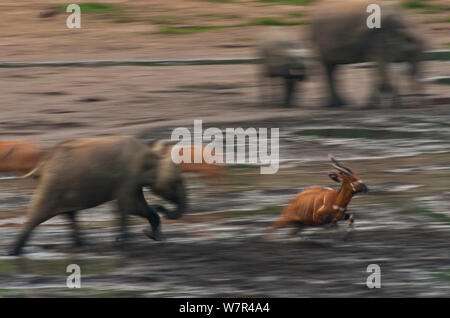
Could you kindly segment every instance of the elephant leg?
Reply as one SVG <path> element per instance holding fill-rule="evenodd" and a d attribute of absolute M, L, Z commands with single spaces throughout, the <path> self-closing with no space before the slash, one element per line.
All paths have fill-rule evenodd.
<path fill-rule="evenodd" d="M 136 202 L 132 195 L 128 194 L 121 194 L 118 198 L 119 218 L 119 229 L 120 233 L 118 237 L 116 237 L 116 241 L 122 249 L 126 246 L 129 236 L 127 229 L 128 219 L 128 214 L 135 210 Z"/>
<path fill-rule="evenodd" d="M 262 71 L 260 75 L 259 91 L 259 97 L 262 105 L 264 105 L 264 106 L 268 104 L 268 98 L 267 89 L 268 79 L 267 75 L 263 72 Z"/>
<path fill-rule="evenodd" d="M 420 65 L 418 61 L 414 61 L 410 67 L 410 89 L 412 93 L 412 95 L 416 97 L 416 100 L 412 103 L 414 106 L 418 106 L 422 105 L 426 103 L 425 92 L 424 85 L 421 83 L 419 78 L 420 74 Z"/>
<path fill-rule="evenodd" d="M 388 82 L 386 67 L 386 63 L 379 63 L 378 68 L 378 81 L 374 86 L 373 90 L 369 98 L 367 108 L 370 109 L 377 108 L 380 106 L 383 93 L 389 91 L 390 89 L 390 85 Z"/>
<path fill-rule="evenodd" d="M 83 245 L 83 242 L 80 237 L 79 233 L 79 229 L 76 218 L 76 211 L 69 211 L 71 212 L 67 212 L 66 214 L 71 224 L 72 234 L 74 245 L 78 247 Z"/>
<path fill-rule="evenodd" d="M 381 97 L 381 91 L 378 86 L 372 91 L 368 101 L 367 108 L 370 109 L 376 108 L 380 105 Z"/>
<path fill-rule="evenodd" d="M 46 192 L 42 193 L 37 193 L 33 199 L 29 212 L 29 216 L 24 228 L 18 238 L 9 252 L 9 255 L 20 255 L 23 247 L 26 243 L 35 227 L 51 218 L 56 214 L 54 213 L 55 207 L 55 196 L 44 195 L 47 193 Z"/>
<path fill-rule="evenodd" d="M 427 101 L 426 100 L 425 96 L 426 92 L 425 92 L 423 84 L 418 81 L 420 80 L 412 78 L 411 81 L 411 90 L 413 93 L 413 99 L 415 96 L 415 100 L 411 101 L 411 105 L 416 106 L 420 106 L 425 105 Z"/>
<path fill-rule="evenodd" d="M 328 87 L 330 96 L 329 98 L 328 107 L 336 107 L 343 106 L 345 103 L 340 97 L 337 92 L 335 86 L 335 75 L 336 65 L 332 64 L 327 64 L 325 65 Z"/>
<path fill-rule="evenodd" d="M 373 91 L 369 99 L 368 108 L 375 108 L 379 106 L 381 101 L 381 98 L 384 93 L 389 93 L 391 96 L 391 107 L 397 106 L 401 106 L 400 96 L 397 90 L 391 83 L 388 72 L 388 64 L 384 62 L 378 62 L 378 82 L 375 86 Z"/>
<path fill-rule="evenodd" d="M 29 238 L 29 237 L 31 233 L 35 227 L 51 218 L 53 216 L 47 216 L 45 217 L 33 218 L 27 221 L 25 227 L 16 241 L 12 249 L 10 250 L 9 255 L 20 255 L 23 247 Z"/>
<path fill-rule="evenodd" d="M 385 78 L 381 84 L 380 85 L 380 90 L 382 94 L 385 93 L 389 94 L 391 98 L 390 105 L 390 107 L 394 108 L 395 107 L 400 107 L 402 106 L 402 102 L 400 96 L 400 94 L 396 86 L 392 85 L 391 81 L 390 81 L 388 76 L 386 73 Z"/>
<path fill-rule="evenodd" d="M 162 239 L 161 231 L 160 218 L 158 214 L 150 207 L 148 205 L 146 213 L 144 216 L 148 221 L 149 222 L 151 227 L 151 231 L 145 230 L 144 233 L 148 237 L 154 240 L 158 241 Z"/>
<path fill-rule="evenodd" d="M 284 78 L 285 92 L 284 108 L 285 107 L 289 107 L 291 106 L 291 102 L 294 95 L 295 87 L 295 80 L 292 78 Z"/>
<path fill-rule="evenodd" d="M 144 231 L 145 234 L 150 238 L 154 240 L 161 240 L 161 223 L 160 218 L 158 214 L 155 209 L 149 206 L 146 201 L 143 194 L 142 189 L 138 190 L 138 209 L 136 210 L 136 214 L 147 219 L 151 227 L 151 231 Z M 164 209 L 163 207 L 160 208 Z"/>
<path fill-rule="evenodd" d="M 394 108 L 395 107 L 399 108 L 403 106 L 402 100 L 399 92 L 395 87 L 391 86 L 391 97 L 392 95 L 391 103 L 390 107 Z"/>
<path fill-rule="evenodd" d="M 269 78 L 270 82 L 270 95 L 269 106 L 272 106 L 273 104 L 277 104 L 279 103 L 278 92 L 279 87 L 278 78 L 276 77 L 272 76 Z"/>

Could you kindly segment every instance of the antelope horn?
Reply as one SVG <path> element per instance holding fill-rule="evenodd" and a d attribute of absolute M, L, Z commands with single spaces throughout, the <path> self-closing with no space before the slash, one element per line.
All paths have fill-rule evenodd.
<path fill-rule="evenodd" d="M 348 168 L 343 166 L 336 160 L 332 154 L 329 154 L 328 156 L 333 163 L 332 166 L 339 171 L 351 174 L 353 174 L 353 172 Z"/>

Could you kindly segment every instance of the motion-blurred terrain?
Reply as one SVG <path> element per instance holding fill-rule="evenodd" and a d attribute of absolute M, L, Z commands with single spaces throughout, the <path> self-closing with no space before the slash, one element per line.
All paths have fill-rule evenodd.
<path fill-rule="evenodd" d="M 324 77 L 320 64 L 314 61 L 311 77 L 303 84 L 294 108 L 286 109 L 260 104 L 258 66 L 254 64 L 151 67 L 122 66 L 112 67 L 60 67 L 0 68 L 1 140 L 33 140 L 48 146 L 69 138 L 124 134 L 136 135 L 146 140 L 169 139 L 173 128 L 182 126 L 192 129 L 194 119 L 202 119 L 205 127 L 280 127 L 280 171 L 274 175 L 260 175 L 258 166 L 236 165 L 228 167 L 229 177 L 213 186 L 198 176 L 187 175 L 190 209 L 184 217 L 175 221 L 163 220 L 164 242 L 151 241 L 141 233 L 147 222 L 137 218 L 131 219 L 132 247 L 126 252 L 119 252 L 114 241 L 118 231 L 114 205 L 108 204 L 81 213 L 81 227 L 87 246 L 73 249 L 66 219 L 57 217 L 37 227 L 21 258 L 3 257 L 25 221 L 26 210 L 36 183 L 32 180 L 1 180 L 0 188 L 0 296 L 244 296 L 293 297 L 324 296 L 350 297 L 363 296 L 448 296 L 450 292 L 450 260 L 448 250 L 450 235 L 450 87 L 447 81 L 426 84 L 426 104 L 413 108 L 361 110 L 372 82 L 373 69 L 345 66 L 340 72 L 342 92 L 353 104 L 338 110 L 324 108 Z M 2 1 L 0 27 L 1 61 L 42 61 L 120 59 L 146 59 L 253 56 L 264 33 L 274 28 L 308 44 L 308 18 L 314 4 L 295 5 L 274 1 L 104 1 L 106 6 L 91 6 L 91 13 L 82 14 L 81 30 L 66 29 L 65 1 Z M 327 176 L 331 168 L 327 156 L 328 152 L 348 163 L 370 188 L 369 194 L 354 197 L 348 210 L 355 214 L 355 230 L 351 241 L 342 241 L 347 226 L 344 221 L 337 229 L 309 228 L 293 239 L 286 239 L 287 230 L 278 230 L 278 238 L 270 242 L 260 242 L 264 231 L 278 217 L 282 207 L 300 190 L 311 185 L 335 186 Z M 432 49 L 450 48 L 449 6 L 447 1 L 418 1 L 403 1 L 408 13 L 418 22 Z M 66 265 L 80 264 L 82 272 L 82 289 L 70 291 L 66 286 Z M 425 63 L 423 78 L 450 75 L 450 61 L 430 61 Z M 368 264 L 381 265 L 382 289 L 372 290 L 365 286 Z M 401 66 L 393 66 L 397 83 L 406 93 Z M 150 194 L 146 193 L 149 202 L 160 202 Z"/>

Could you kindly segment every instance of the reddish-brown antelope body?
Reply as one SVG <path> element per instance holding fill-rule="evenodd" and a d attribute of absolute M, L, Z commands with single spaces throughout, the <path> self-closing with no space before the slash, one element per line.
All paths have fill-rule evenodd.
<path fill-rule="evenodd" d="M 187 162 L 182 161 L 179 165 L 183 172 L 188 172 L 200 174 L 208 177 L 212 182 L 216 182 L 226 177 L 227 174 L 225 166 L 212 163 L 208 163 L 204 154 L 204 148 L 201 144 L 200 146 L 194 145 L 186 145 L 182 146 L 177 146 L 179 156 L 183 157 L 184 153 L 188 159 Z M 158 140 L 151 145 L 153 150 L 166 156 L 171 160 L 172 146 L 168 146 L 162 141 Z M 195 153 L 197 152 L 201 154 L 201 160 L 198 162 L 195 161 Z M 210 155 L 215 155 L 214 149 Z"/>
<path fill-rule="evenodd" d="M 25 173 L 30 171 L 35 168 L 37 164 L 41 158 L 44 152 L 38 145 L 32 142 L 22 141 L 6 141 L 4 142 L 0 142 L 0 172 L 21 172 Z"/>
<path fill-rule="evenodd" d="M 192 145 L 188 146 L 184 146 L 179 150 L 179 154 L 182 156 L 184 151 L 190 151 L 190 159 L 191 159 L 189 163 L 183 162 L 180 163 L 180 166 L 183 172 L 192 172 L 202 174 L 207 176 L 214 180 L 218 181 L 226 176 L 225 167 L 223 166 L 212 163 L 207 163 L 204 154 L 204 146 L 199 146 Z M 197 163 L 195 161 L 195 154 L 196 150 L 202 154 L 201 158 L 201 162 Z M 215 155 L 215 151 L 212 151 L 211 155 Z"/>
<path fill-rule="evenodd" d="M 337 169 L 339 173 L 329 173 L 330 178 L 342 184 L 338 191 L 328 187 L 322 187 L 316 186 L 307 188 L 295 196 L 289 204 L 283 209 L 281 218 L 273 223 L 272 227 L 277 228 L 294 223 L 299 226 L 294 234 L 299 231 L 303 226 L 318 226 L 336 222 L 342 219 L 354 194 L 361 192 L 367 192 L 367 187 L 349 168 L 343 167 L 331 154 L 329 156 L 333 163 L 333 167 Z M 353 224 L 353 216 L 349 215 L 350 221 Z"/>

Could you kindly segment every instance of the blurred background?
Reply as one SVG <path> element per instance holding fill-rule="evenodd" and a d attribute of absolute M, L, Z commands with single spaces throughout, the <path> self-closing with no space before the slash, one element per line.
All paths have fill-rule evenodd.
<path fill-rule="evenodd" d="M 259 167 L 243 164 L 226 166 L 227 176 L 219 180 L 192 173 L 185 175 L 189 194 L 189 212 L 179 220 L 163 220 L 164 242 L 149 241 L 141 232 L 147 221 L 137 218 L 131 219 L 132 248 L 124 254 L 113 245 L 118 228 L 113 205 L 108 204 L 80 213 L 81 229 L 89 246 L 72 248 L 66 219 L 57 217 L 39 226 L 28 243 L 23 257 L 4 256 L 26 220 L 26 211 L 37 181 L 11 179 L 15 171 L 3 171 L 0 186 L 0 297 L 72 296 L 93 297 L 131 296 L 146 297 L 237 297 L 399 297 L 448 297 L 450 293 L 449 238 L 450 214 L 450 3 L 445 0 L 395 0 L 403 16 L 413 23 L 411 29 L 425 40 L 427 55 L 419 76 L 424 88 L 419 97 L 411 94 L 405 66 L 399 63 L 391 67 L 392 81 L 406 101 L 403 107 L 389 107 L 387 103 L 366 110 L 365 106 L 375 80 L 376 69 L 365 63 L 341 66 L 336 76 L 340 94 L 349 102 L 341 108 L 327 108 L 328 91 L 325 71 L 311 35 L 311 26 L 317 5 L 326 5 L 327 0 L 195 0 L 171 1 L 136 0 L 81 2 L 81 29 L 67 29 L 66 1 L 5 1 L 0 2 L 0 83 L 1 141 L 32 141 L 46 148 L 69 138 L 130 134 L 146 140 L 169 139 L 173 129 L 180 126 L 192 129 L 194 119 L 202 119 L 204 127 L 280 128 L 280 170 L 275 175 L 261 175 Z M 288 239 L 283 228 L 272 241 L 262 242 L 261 236 L 295 194 L 311 185 L 335 186 L 328 177 L 331 167 L 327 153 L 332 153 L 362 178 L 370 190 L 369 194 L 354 197 L 348 209 L 355 215 L 355 228 L 352 240 L 344 242 L 346 223 L 335 229 L 309 228 L 296 237 Z M 306 66 L 308 77 L 299 83 L 290 108 L 279 105 L 285 91 L 279 76 L 267 86 L 260 45 L 269 38 L 294 41 Z M 82 289 L 66 288 L 67 264 L 80 264 L 82 273 Z M 382 289 L 366 288 L 366 268 L 370 263 L 381 266 Z M 204 61 L 201 65 L 177 65 L 176 60 Z M 149 192 L 145 195 L 150 202 L 161 202 Z M 168 60 L 165 66 L 149 63 Z M 263 100 L 261 92 L 272 92 Z"/>

